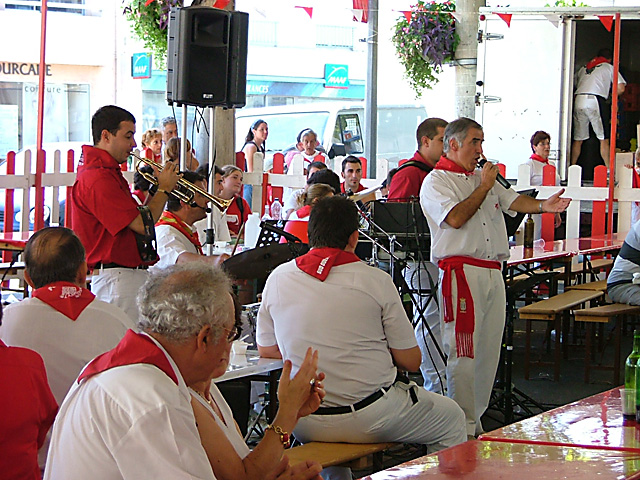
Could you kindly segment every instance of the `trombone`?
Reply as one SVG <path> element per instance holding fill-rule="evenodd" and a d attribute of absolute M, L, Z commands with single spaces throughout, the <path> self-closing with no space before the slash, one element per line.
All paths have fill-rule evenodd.
<path fill-rule="evenodd" d="M 192 203 L 196 194 L 199 194 L 203 196 L 222 212 L 224 212 L 234 199 L 224 199 L 213 195 L 189 181 L 180 178 L 175 189 L 171 191 L 171 195 L 188 204 Z M 140 170 L 141 162 L 156 169 L 160 172 L 165 168 L 159 163 L 149 159 L 141 157 L 132 152 L 131 155 L 137 160 L 136 167 L 136 171 L 152 184 L 158 186 L 158 181 L 155 176 Z"/>

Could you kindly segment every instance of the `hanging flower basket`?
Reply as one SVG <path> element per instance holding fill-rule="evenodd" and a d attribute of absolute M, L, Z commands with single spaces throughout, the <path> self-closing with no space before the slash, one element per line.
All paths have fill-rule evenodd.
<path fill-rule="evenodd" d="M 455 3 L 447 1 L 443 3 L 427 2 L 420 0 L 411 8 L 409 21 L 405 15 L 395 24 L 395 32 L 392 38 L 400 61 L 405 69 L 405 76 L 419 98 L 425 88 L 430 88 L 438 82 L 436 75 L 442 72 L 442 65 L 453 60 L 456 47 L 459 42 L 459 38 L 455 31 L 455 20 L 452 14 L 455 10 Z"/>
<path fill-rule="evenodd" d="M 153 57 L 156 68 L 165 69 L 167 52 L 167 41 L 169 14 L 172 7 L 183 7 L 183 0 L 123 0 L 124 9 L 123 13 L 127 19 L 132 25 L 134 35 L 144 42 L 145 47 L 152 52 Z"/>

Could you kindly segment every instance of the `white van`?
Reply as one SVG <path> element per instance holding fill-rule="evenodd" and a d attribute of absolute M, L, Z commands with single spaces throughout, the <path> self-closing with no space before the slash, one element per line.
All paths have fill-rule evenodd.
<path fill-rule="evenodd" d="M 363 129 L 364 125 L 364 104 L 360 102 L 348 103 L 328 102 L 290 105 L 277 107 L 245 108 L 236 111 L 236 151 L 241 151 L 250 126 L 258 119 L 266 121 L 269 127 L 269 135 L 266 143 L 267 153 L 283 152 L 295 148 L 297 133 L 306 128 L 311 128 L 317 133 L 319 142 L 328 153 L 334 144 L 343 144 L 347 155 L 352 154 L 358 156 L 364 155 Z M 416 128 L 426 117 L 426 110 L 423 106 L 401 105 L 382 106 L 378 106 L 378 129 L 377 158 L 389 160 L 389 169 L 397 166 L 399 160 L 412 157 L 417 148 L 416 139 Z"/>

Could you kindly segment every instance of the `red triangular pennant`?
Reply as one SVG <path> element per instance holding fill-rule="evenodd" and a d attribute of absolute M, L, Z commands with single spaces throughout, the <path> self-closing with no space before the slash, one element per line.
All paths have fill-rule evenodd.
<path fill-rule="evenodd" d="M 510 27 L 511 17 L 512 19 L 512 14 L 501 13 L 497 13 L 493 12 L 497 15 L 506 23 L 508 27 Z"/>
<path fill-rule="evenodd" d="M 407 22 L 411 22 L 412 11 L 402 11 L 401 12 L 405 17 L 407 21 Z"/>
<path fill-rule="evenodd" d="M 353 15 L 353 20 L 358 22 L 362 22 L 363 16 L 363 10 L 359 9 L 352 9 Z"/>
<path fill-rule="evenodd" d="M 354 18 L 358 21 L 364 23 L 368 23 L 368 0 L 353 0 Z M 356 14 L 355 10 L 361 11 Z"/>
<path fill-rule="evenodd" d="M 302 9 L 309 15 L 310 19 L 312 19 L 313 11 L 313 7 L 297 6 L 294 7 L 296 8 L 300 8 Z"/>
<path fill-rule="evenodd" d="M 605 15 L 607 16 L 598 16 L 599 19 L 606 29 L 610 32 L 612 28 L 613 24 L 614 17 L 609 15 Z"/>
<path fill-rule="evenodd" d="M 213 5 L 215 8 L 224 9 L 225 9 L 230 2 L 230 0 L 215 0 L 215 1 Z"/>

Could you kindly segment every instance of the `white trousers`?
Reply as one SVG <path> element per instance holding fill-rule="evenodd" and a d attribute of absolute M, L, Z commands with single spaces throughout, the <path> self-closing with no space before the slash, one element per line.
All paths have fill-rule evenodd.
<path fill-rule="evenodd" d="M 136 300 L 139 289 L 143 285 L 147 278 L 148 274 L 147 270 L 123 268 L 96 269 L 91 279 L 91 290 L 98 299 L 106 302 L 114 304 L 122 309 L 133 319 L 135 324 L 138 320 L 138 309 Z"/>
<path fill-rule="evenodd" d="M 413 320 L 415 336 L 422 355 L 422 360 L 420 368 L 424 381 L 424 389 L 436 393 L 444 394 L 444 389 L 446 374 L 446 365 L 434 343 L 434 338 L 442 352 L 443 346 L 441 335 L 440 315 L 437 297 L 437 290 L 439 270 L 437 266 L 430 262 L 408 262 L 404 271 L 404 278 L 410 288 L 418 292 L 412 294 L 415 301 L 413 305 L 415 311 Z M 433 294 L 424 291 L 433 289 Z M 423 312 L 421 316 L 419 309 Z"/>
<path fill-rule="evenodd" d="M 446 324 L 442 318 L 442 333 L 445 352 L 448 356 L 447 369 L 447 395 L 456 401 L 465 413 L 468 435 L 476 435 L 483 432 L 481 418 L 488 406 L 498 364 L 506 314 L 506 294 L 501 270 L 464 265 L 464 271 L 473 301 L 475 316 L 475 322 L 473 338 L 474 358 L 463 357 L 458 358 L 456 348 L 455 327 L 457 311 L 457 287 L 455 273 L 452 277 L 452 302 L 455 320 Z M 442 305 L 441 288 L 438 296 Z M 443 270 L 439 276 L 442 283 Z"/>

